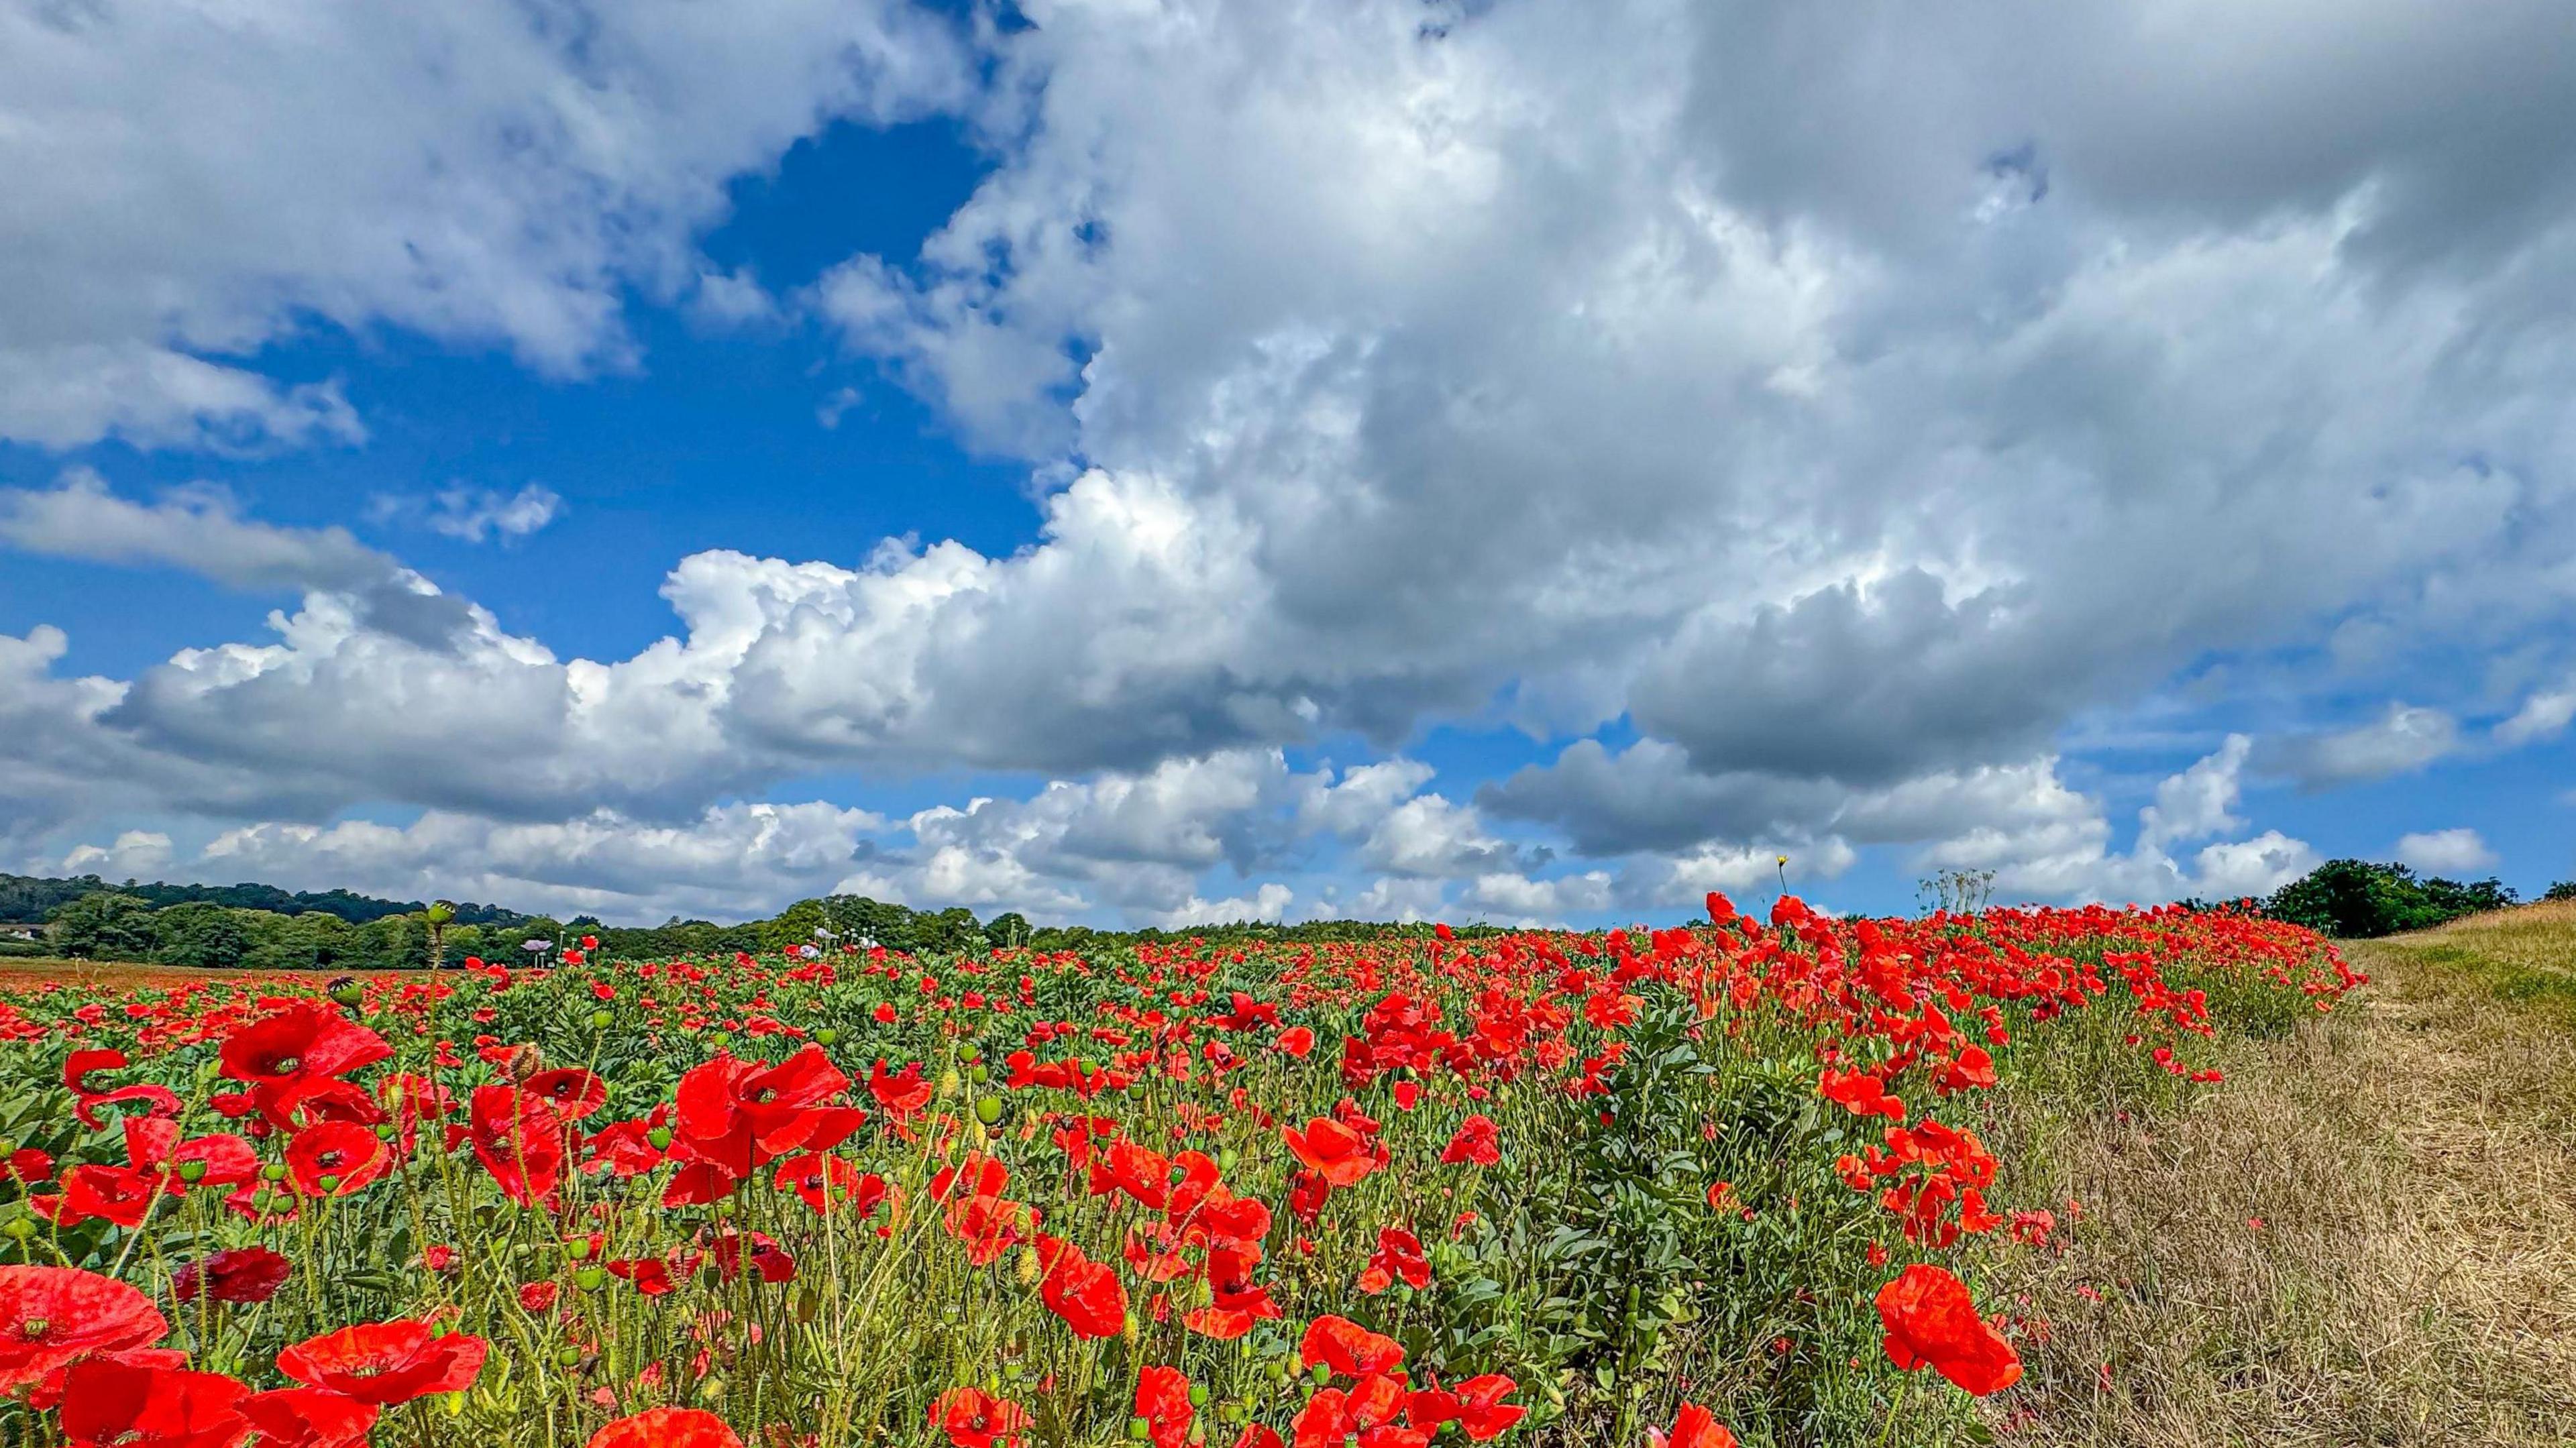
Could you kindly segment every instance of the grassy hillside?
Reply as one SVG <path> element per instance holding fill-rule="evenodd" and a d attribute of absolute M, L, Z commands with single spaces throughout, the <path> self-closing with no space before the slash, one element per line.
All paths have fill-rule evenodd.
<path fill-rule="evenodd" d="M 2364 953 L 2370 958 L 2445 973 L 2466 984 L 2475 984 L 2505 1002 L 2525 1005 L 2542 1014 L 2576 1022 L 2576 901 L 2557 901 L 2469 916 L 2437 929 L 2392 937 L 2369 945 Z"/>
<path fill-rule="evenodd" d="M 2050 1162 L 2056 1201 L 2077 1200 L 2096 1229 L 2059 1257 L 2022 1255 L 2007 1267 L 2050 1332 L 2026 1360 L 2036 1390 L 2003 1436 L 2019 1444 L 2564 1445 L 2576 1436 L 2576 1096 L 2576 904 L 2555 903 L 2482 914 L 2433 930 L 2342 946 L 2373 982 L 2337 1012 L 2270 1039 L 2236 1039 L 2223 1050 L 2226 1086 L 2178 1110 L 2113 1112 L 2087 1124 L 2029 1116 L 2001 1152 Z"/>

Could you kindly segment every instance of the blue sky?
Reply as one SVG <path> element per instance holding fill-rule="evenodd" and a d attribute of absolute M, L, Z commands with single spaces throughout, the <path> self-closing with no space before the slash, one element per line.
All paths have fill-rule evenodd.
<path fill-rule="evenodd" d="M 1655 5 L 901 5 L 624 6 L 561 28 L 476 0 L 410 29 L 316 3 L 244 18 L 105 4 L 86 22 L 0 21 L 0 152 L 23 182 L 0 251 L 0 868 L 444 895 L 627 920 L 758 914 L 826 889 L 1104 924 L 1347 914 L 1594 923 L 1684 915 L 1709 887 L 1767 899 L 1784 853 L 1795 888 L 1840 909 L 1905 909 L 1930 870 L 1993 869 L 2002 899 L 2139 901 L 2260 891 L 2346 853 L 2538 889 L 2576 874 L 2569 302 L 2576 229 L 2565 11 L 2396 5 L 2356 32 L 2325 8 L 2145 30 L 2129 6 L 1952 17 L 1876 8 L 1762 17 Z"/>

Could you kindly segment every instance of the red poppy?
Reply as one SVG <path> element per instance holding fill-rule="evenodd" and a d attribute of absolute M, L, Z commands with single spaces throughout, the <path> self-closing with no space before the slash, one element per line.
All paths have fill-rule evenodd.
<path fill-rule="evenodd" d="M 931 1426 L 945 1434 L 952 1448 L 1015 1448 L 1020 1434 L 1034 1422 L 1031 1414 L 1017 1404 L 969 1385 L 942 1392 L 929 1411 Z"/>
<path fill-rule="evenodd" d="M 305 1196 L 348 1196 L 381 1178 L 392 1168 L 392 1154 L 371 1128 L 351 1122 L 330 1120 L 297 1132 L 287 1145 L 286 1160 L 298 1193 Z"/>
<path fill-rule="evenodd" d="M 560 1181 L 567 1150 L 562 1126 L 548 1102 L 515 1086 L 489 1085 L 477 1087 L 471 1095 L 467 1130 L 475 1154 L 508 1199 L 524 1207 L 551 1198 Z"/>
<path fill-rule="evenodd" d="M 1337 1189 L 1355 1186 L 1381 1164 L 1378 1156 L 1372 1151 L 1370 1142 L 1358 1132 L 1330 1118 L 1319 1117 L 1311 1119 L 1302 1133 L 1294 1128 L 1282 1128 L 1282 1134 L 1294 1155 L 1328 1185 Z"/>
<path fill-rule="evenodd" d="M 880 1106 L 899 1121 L 908 1121 L 926 1108 L 932 1098 L 932 1084 L 923 1078 L 923 1069 L 920 1063 L 912 1063 L 899 1073 L 889 1073 L 883 1060 L 873 1063 L 868 1084 L 870 1093 Z"/>
<path fill-rule="evenodd" d="M 227 1375 L 162 1366 L 125 1363 L 109 1358 L 95 1358 L 73 1365 L 65 1375 L 58 1423 L 74 1448 L 230 1448 L 249 1435 L 251 1427 L 238 1410 L 251 1389 Z"/>
<path fill-rule="evenodd" d="M 251 1084 L 252 1103 L 274 1125 L 290 1128 L 299 1124 L 299 1114 L 307 1105 L 327 1098 L 335 1115 L 381 1116 L 372 1098 L 336 1079 L 353 1070 L 391 1057 L 391 1047 L 374 1032 L 347 1019 L 335 1006 L 321 1000 L 301 1000 L 279 1013 L 234 1030 L 218 1048 L 223 1076 Z"/>
<path fill-rule="evenodd" d="M 779 1160 L 772 1184 L 780 1190 L 792 1190 L 807 1207 L 819 1214 L 835 1208 L 852 1209 L 861 1220 L 872 1216 L 894 1191 L 883 1178 L 873 1173 L 865 1173 L 845 1158 L 819 1153 L 810 1153 Z"/>
<path fill-rule="evenodd" d="M 1258 1422 L 1246 1425 L 1231 1448 L 1288 1448 L 1286 1444 L 1276 1430 Z"/>
<path fill-rule="evenodd" d="M 607 1423 L 588 1440 L 587 1448 L 742 1448 L 741 1440 L 724 1421 L 708 1411 L 665 1405 Z"/>
<path fill-rule="evenodd" d="M 278 1352 L 276 1366 L 286 1377 L 380 1406 L 391 1406 L 425 1396 L 463 1390 L 474 1381 L 488 1353 L 488 1343 L 467 1333 L 436 1337 L 429 1323 L 412 1319 L 350 1326 L 306 1340 Z"/>
<path fill-rule="evenodd" d="M 1526 1417 L 1527 1409 L 1500 1401 L 1518 1388 L 1515 1380 L 1500 1374 L 1485 1374 L 1465 1380 L 1453 1390 L 1430 1389 L 1411 1393 L 1406 1400 L 1405 1417 L 1415 1427 L 1435 1430 L 1445 1423 L 1456 1421 L 1471 1441 L 1483 1442 L 1500 1434 Z"/>
<path fill-rule="evenodd" d="M 1266 1287 L 1249 1283 L 1250 1266 L 1258 1260 L 1257 1248 L 1251 1251 L 1230 1247 L 1218 1247 L 1209 1251 L 1204 1271 L 1212 1293 L 1208 1304 L 1184 1314 L 1184 1324 L 1189 1330 L 1224 1342 L 1242 1338 L 1257 1321 L 1278 1319 L 1282 1314 Z"/>
<path fill-rule="evenodd" d="M 723 1189 L 783 1154 L 827 1151 L 845 1140 L 865 1119 L 860 1108 L 827 1105 L 851 1083 L 815 1045 L 776 1065 L 721 1056 L 684 1074 L 676 1091 L 674 1156 L 703 1165 L 720 1178 Z M 704 1185 L 681 1200 L 709 1200 Z"/>
<path fill-rule="evenodd" d="M 1876 1304 L 1887 1334 L 1883 1345 L 1889 1357 L 1899 1368 L 1909 1370 L 1928 1364 L 1955 1385 L 1975 1396 L 1987 1396 L 2011 1385 L 2021 1377 L 2021 1364 L 2013 1347 L 1976 1313 L 1967 1288 L 1948 1270 L 1916 1263 L 1878 1291 Z"/>
<path fill-rule="evenodd" d="M 199 1262 L 184 1263 L 172 1275 L 173 1298 L 181 1302 L 193 1302 L 201 1292 L 217 1301 L 239 1304 L 254 1304 L 268 1300 L 293 1272 L 288 1258 L 266 1247 L 255 1245 L 215 1252 Z"/>
<path fill-rule="evenodd" d="M 1829 1066 L 1822 1071 L 1818 1089 L 1820 1095 L 1863 1117 L 1881 1116 L 1901 1124 L 1906 1118 L 1906 1109 L 1902 1101 L 1886 1092 L 1883 1084 L 1877 1077 L 1865 1072 L 1842 1073 Z"/>
<path fill-rule="evenodd" d="M 1041 1235 L 1037 1242 L 1041 1268 L 1040 1295 L 1045 1305 L 1068 1324 L 1077 1336 L 1096 1339 L 1117 1336 L 1124 1328 L 1127 1305 L 1125 1290 L 1112 1269 L 1091 1261 L 1074 1245 L 1054 1237 Z"/>
<path fill-rule="evenodd" d="M 1345 1318 L 1328 1314 L 1312 1320 L 1300 1343 L 1300 1361 L 1309 1370 L 1319 1362 L 1327 1364 L 1334 1374 L 1354 1377 L 1387 1372 L 1402 1363 L 1403 1349 L 1394 1339 L 1372 1332 Z"/>
<path fill-rule="evenodd" d="M 33 1381 L 87 1354 L 122 1351 L 156 1343 L 170 1331 L 167 1321 L 144 1292 L 113 1279 L 77 1268 L 0 1264 L 0 1392 Z"/>
<path fill-rule="evenodd" d="M 1471 1163 L 1482 1166 L 1496 1165 L 1499 1161 L 1499 1126 L 1490 1118 L 1481 1114 L 1471 1116 L 1463 1121 L 1439 1158 L 1445 1164 Z"/>
<path fill-rule="evenodd" d="M 63 1069 L 63 1084 L 75 1094 L 75 1115 L 86 1128 L 101 1129 L 104 1123 L 97 1107 L 127 1101 L 145 1101 L 149 1116 L 176 1117 L 183 1106 L 171 1088 L 156 1084 L 138 1084 L 102 1091 L 94 1089 L 88 1079 L 93 1072 L 120 1070 L 129 1064 L 125 1052 L 106 1048 L 86 1048 L 70 1052 Z"/>
<path fill-rule="evenodd" d="M 130 1229 L 141 1226 L 163 1193 L 165 1182 L 160 1173 L 94 1163 L 74 1166 L 63 1173 L 61 1194 L 31 1197 L 30 1206 L 66 1229 L 92 1219 L 102 1219 Z"/>
<path fill-rule="evenodd" d="M 1357 1431 L 1357 1425 L 1348 1410 L 1347 1393 L 1340 1388 L 1328 1387 L 1313 1393 L 1292 1423 L 1293 1448 L 1342 1448 Z"/>
<path fill-rule="evenodd" d="M 1295 1058 L 1303 1059 L 1312 1051 L 1316 1039 L 1313 1030 L 1304 1026 L 1296 1026 L 1280 1032 L 1274 1041 L 1278 1049 Z"/>
<path fill-rule="evenodd" d="M 1650 1429 L 1648 1437 L 1653 1448 L 1737 1448 L 1737 1439 L 1728 1428 L 1716 1422 L 1710 1410 L 1700 1404 L 1685 1402 L 1680 1408 L 1673 1431 L 1669 1435 Z"/>
<path fill-rule="evenodd" d="M 1370 1295 L 1381 1293 L 1398 1280 L 1417 1290 L 1428 1288 L 1431 1280 L 1430 1268 L 1418 1238 L 1407 1229 L 1390 1226 L 1379 1231 L 1377 1250 L 1356 1284 L 1362 1293 Z"/>
<path fill-rule="evenodd" d="M 239 1413 L 259 1435 L 258 1448 L 364 1448 L 380 1410 L 375 1406 L 323 1388 L 300 1387 L 258 1393 L 240 1402 Z"/>
<path fill-rule="evenodd" d="M 593 1072 L 575 1066 L 538 1071 L 528 1076 L 521 1085 L 529 1094 L 547 1102 L 561 1119 L 571 1121 L 586 1117 L 606 1103 L 607 1084 Z"/>
<path fill-rule="evenodd" d="M 1134 1396 L 1133 1415 L 1145 1421 L 1149 1440 L 1158 1448 L 1179 1448 L 1188 1441 L 1195 1414 L 1187 1378 L 1178 1368 L 1156 1365 L 1143 1368 Z"/>

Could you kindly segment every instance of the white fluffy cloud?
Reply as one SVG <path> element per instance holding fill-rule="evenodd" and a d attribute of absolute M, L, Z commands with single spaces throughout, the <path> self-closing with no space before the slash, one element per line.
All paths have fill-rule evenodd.
<path fill-rule="evenodd" d="M 109 846 L 81 845 L 70 851 L 60 863 L 60 872 L 67 876 L 97 875 L 108 880 L 153 879 L 168 868 L 173 858 L 171 836 L 156 831 L 130 830 L 120 833 Z"/>
<path fill-rule="evenodd" d="M 2285 775 L 2312 789 L 2379 779 L 2419 770 L 2459 750 L 2462 741 L 2458 720 L 2443 710 L 2392 703 L 2379 719 L 2347 730 L 2294 736 L 2269 741 L 2258 763 L 2268 772 Z"/>
<path fill-rule="evenodd" d="M 527 483 L 512 494 L 486 488 L 454 487 L 423 495 L 377 495 L 369 509 L 379 521 L 413 523 L 435 533 L 476 545 L 494 539 L 507 543 L 535 533 L 555 521 L 566 510 L 563 497 L 541 484 Z"/>
<path fill-rule="evenodd" d="M 2514 714 L 2496 726 L 2494 736 L 2497 742 L 2509 748 L 2554 738 L 2565 732 L 2571 722 L 2576 720 L 2576 681 L 2571 681 L 2567 686 L 2534 692 Z"/>
<path fill-rule="evenodd" d="M 2498 858 L 2475 828 L 2455 827 L 2435 831 L 2408 833 L 2397 841 L 2394 852 L 2400 861 L 2427 874 L 2459 876 L 2490 868 L 2498 863 Z"/>
<path fill-rule="evenodd" d="M 604 810 L 561 822 L 514 824 L 433 811 L 402 827 L 352 819 L 327 826 L 265 823 L 225 831 L 205 846 L 187 872 L 198 878 L 254 879 L 294 888 L 346 887 L 396 898 L 468 898 L 620 921 L 657 922 L 671 914 L 740 918 L 823 890 L 849 871 L 864 837 L 883 826 L 877 815 L 820 803 L 782 805 L 761 803 L 718 806 L 681 825 L 651 825 Z"/>
<path fill-rule="evenodd" d="M 0 8 L 0 164 L 12 186 L 0 232 L 0 436 L 59 448 L 114 434 L 144 445 L 272 446 L 359 439 L 364 430 L 332 382 L 285 382 L 257 371 L 249 355 L 317 319 L 355 331 L 386 323 L 458 342 L 505 345 L 532 366 L 567 375 L 627 363 L 635 349 L 619 320 L 626 288 L 675 297 L 694 279 L 693 237 L 725 209 L 725 183 L 836 116 L 879 122 L 962 100 L 970 79 L 955 27 L 893 0 L 793 0 L 729 8 L 669 0 L 537 6 L 482 0 L 393 9 L 299 0 L 245 7 L 204 0 L 95 0 Z"/>

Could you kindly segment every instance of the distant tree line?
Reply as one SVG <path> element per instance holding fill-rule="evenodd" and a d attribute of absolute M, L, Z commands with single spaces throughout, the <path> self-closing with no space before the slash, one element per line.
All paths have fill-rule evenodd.
<path fill-rule="evenodd" d="M 158 909 L 185 903 L 206 903 L 232 909 L 254 910 L 289 916 L 318 912 L 334 916 L 349 924 L 363 925 L 388 916 L 423 912 L 427 902 L 386 900 L 337 889 L 325 892 L 290 892 L 271 885 L 248 883 L 220 886 L 125 882 L 114 886 L 95 875 L 65 878 L 32 877 L 0 873 L 0 922 L 34 923 L 49 920 L 57 909 L 83 897 L 114 890 Z M 506 927 L 528 918 L 498 906 L 468 903 L 454 905 L 458 925 Z"/>
<path fill-rule="evenodd" d="M 2509 907 L 2520 902 L 2517 893 L 2494 878 L 2464 884 L 2441 877 L 2419 878 L 2405 865 L 2338 858 L 2324 863 L 2304 877 L 2281 887 L 2262 903 L 2263 913 L 2340 938 L 2367 938 L 2430 928 L 2467 915 Z M 2553 900 L 2576 898 L 2576 881 L 2553 885 L 2543 898 Z"/>
<path fill-rule="evenodd" d="M 431 904 L 387 900 L 343 891 L 294 893 L 269 886 L 110 885 L 93 875 L 60 880 L 0 874 L 0 920 L 43 924 L 38 941 L 0 941 L 0 953 L 146 962 L 188 967 L 351 971 L 416 968 L 477 958 L 525 964 L 590 939 L 599 958 L 650 959 L 784 950 L 809 945 L 820 951 L 875 946 L 928 958 L 997 948 L 1110 949 L 1198 937 L 1217 944 L 1252 941 L 1317 943 L 1366 939 L 1396 926 L 1336 919 L 1295 925 L 1245 921 L 1163 930 L 1107 931 L 1079 925 L 1035 927 L 1017 911 L 982 920 L 963 906 L 928 912 L 852 894 L 803 899 L 770 918 L 733 924 L 675 917 L 656 927 L 614 927 L 586 915 L 564 920 L 486 905 L 435 903 L 453 915 L 433 920 Z M 1457 927 L 1460 935 L 1494 934 L 1489 927 Z"/>

